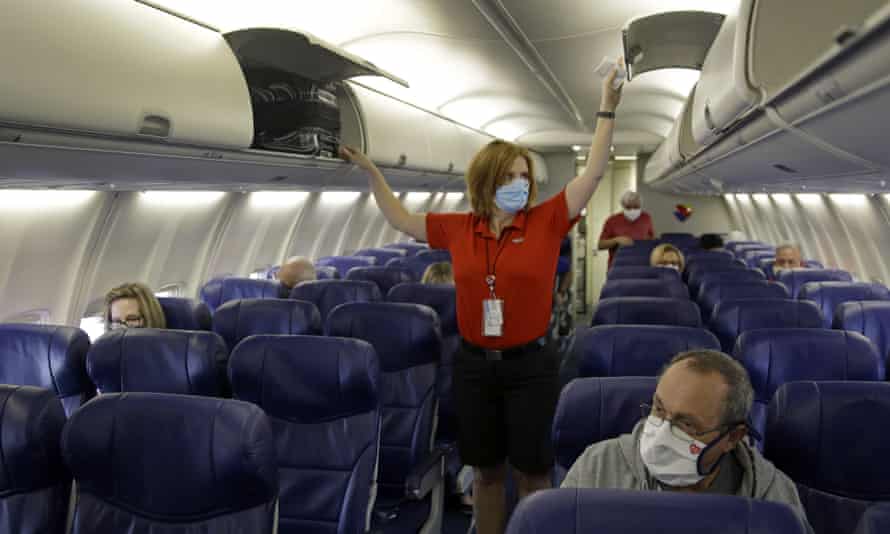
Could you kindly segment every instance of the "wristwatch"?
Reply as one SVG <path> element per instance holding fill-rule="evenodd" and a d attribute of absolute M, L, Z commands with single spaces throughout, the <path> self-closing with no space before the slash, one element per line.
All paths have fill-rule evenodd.
<path fill-rule="evenodd" d="M 610 111 L 599 111 L 596 113 L 596 117 L 601 118 L 611 119 L 615 119 L 615 113 Z"/>

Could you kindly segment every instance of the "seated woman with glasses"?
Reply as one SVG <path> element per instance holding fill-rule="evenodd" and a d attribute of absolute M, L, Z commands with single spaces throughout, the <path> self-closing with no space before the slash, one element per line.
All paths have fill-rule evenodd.
<path fill-rule="evenodd" d="M 654 248 L 650 257 L 650 265 L 654 267 L 660 267 L 671 268 L 682 272 L 685 267 L 685 259 L 681 251 L 673 245 L 669 244 L 661 244 Z"/>
<path fill-rule="evenodd" d="M 126 283 L 112 289 L 105 297 L 105 310 L 104 315 L 106 331 L 128 328 L 166 328 L 166 320 L 160 304 L 150 288 L 141 283 Z"/>

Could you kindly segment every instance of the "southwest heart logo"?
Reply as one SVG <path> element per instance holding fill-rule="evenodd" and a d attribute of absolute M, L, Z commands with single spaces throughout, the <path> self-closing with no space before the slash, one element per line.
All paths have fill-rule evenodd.
<path fill-rule="evenodd" d="M 692 216 L 694 212 L 694 209 L 688 206 L 681 204 L 675 206 L 674 216 L 681 222 L 684 222 Z"/>
<path fill-rule="evenodd" d="M 694 455 L 698 455 L 701 451 L 701 448 L 699 447 L 694 443 L 691 443 L 689 447 L 690 453 Z"/>

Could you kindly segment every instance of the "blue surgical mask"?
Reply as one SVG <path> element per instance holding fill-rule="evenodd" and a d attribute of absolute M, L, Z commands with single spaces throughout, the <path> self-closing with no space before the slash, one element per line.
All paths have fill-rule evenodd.
<path fill-rule="evenodd" d="M 496 190 L 495 201 L 496 206 L 508 214 L 515 214 L 524 208 L 528 202 L 530 185 L 529 181 L 524 178 L 517 178 L 500 187 Z"/>

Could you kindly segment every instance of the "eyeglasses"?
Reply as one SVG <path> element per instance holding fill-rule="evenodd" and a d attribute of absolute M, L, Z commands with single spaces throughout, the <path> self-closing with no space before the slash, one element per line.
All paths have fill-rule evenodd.
<path fill-rule="evenodd" d="M 139 328 L 143 326 L 144 322 L 144 318 L 142 316 L 133 315 L 125 317 L 123 320 L 114 320 L 110 322 L 110 330 L 117 330 L 131 328 Z"/>
<path fill-rule="evenodd" d="M 707 430 L 701 431 L 695 428 L 689 423 L 681 421 L 675 422 L 667 418 L 665 413 L 661 410 L 649 404 L 640 404 L 642 417 L 646 418 L 650 418 L 650 423 L 657 428 L 660 428 L 666 421 L 670 426 L 671 433 L 677 438 L 686 442 L 691 443 L 696 440 L 702 441 L 700 438 L 708 434 L 725 429 L 728 425 L 723 425 Z"/>

